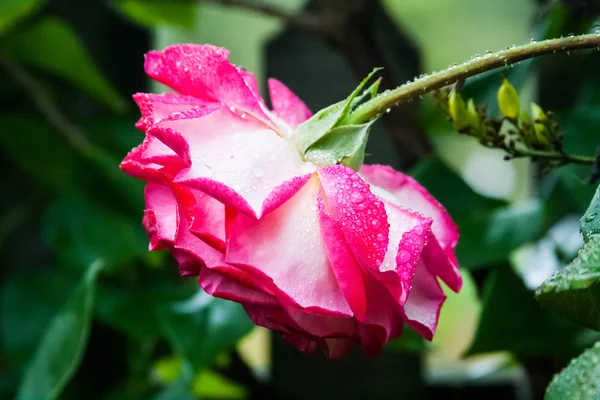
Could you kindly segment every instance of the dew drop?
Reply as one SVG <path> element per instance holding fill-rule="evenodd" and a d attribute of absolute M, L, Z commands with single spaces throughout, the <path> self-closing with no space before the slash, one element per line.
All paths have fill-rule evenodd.
<path fill-rule="evenodd" d="M 397 258 L 400 263 L 404 264 L 410 261 L 411 257 L 410 253 L 404 250 L 400 250 L 398 253 L 398 254 Z"/>
<path fill-rule="evenodd" d="M 572 38 L 576 35 L 575 34 L 571 32 L 571 34 L 570 32 L 567 36 L 570 38 Z"/>
<path fill-rule="evenodd" d="M 378 219 L 374 218 L 370 221 L 371 228 L 373 229 L 377 229 L 381 226 L 381 222 Z"/>
<path fill-rule="evenodd" d="M 360 203 L 364 201 L 364 195 L 361 193 L 356 191 L 351 193 L 350 198 L 351 202 L 356 204 Z"/>
<path fill-rule="evenodd" d="M 595 217 L 596 219 L 597 214 L 596 213 L 593 213 L 589 214 L 589 215 L 585 217 L 584 221 L 588 223 L 594 221 Z"/>
<path fill-rule="evenodd" d="M 380 233 L 379 232 L 376 236 L 377 240 L 380 241 L 385 241 L 386 237 L 384 234 Z"/>

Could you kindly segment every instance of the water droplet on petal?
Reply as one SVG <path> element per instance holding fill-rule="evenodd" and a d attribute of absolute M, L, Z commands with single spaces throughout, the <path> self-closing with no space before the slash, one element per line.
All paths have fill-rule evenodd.
<path fill-rule="evenodd" d="M 379 228 L 381 226 L 381 222 L 378 219 L 374 218 L 370 221 L 371 228 L 375 230 Z"/>
<path fill-rule="evenodd" d="M 352 192 L 350 196 L 350 200 L 355 204 L 363 202 L 364 198 L 364 196 L 362 193 L 358 192 Z"/>

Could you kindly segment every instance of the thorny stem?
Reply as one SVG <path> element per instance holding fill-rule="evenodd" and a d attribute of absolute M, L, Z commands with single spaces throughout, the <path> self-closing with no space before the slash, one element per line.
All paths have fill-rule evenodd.
<path fill-rule="evenodd" d="M 456 66 L 415 80 L 390 91 L 385 92 L 365 103 L 348 116 L 343 122 L 347 124 L 357 124 L 362 123 L 382 114 L 392 107 L 409 102 L 421 95 L 439 89 L 483 72 L 506 66 L 528 59 L 550 54 L 600 47 L 600 33 L 583 35 L 533 42 L 520 46 L 516 46 L 494 53 L 487 53 L 481 57 L 477 57 Z"/>

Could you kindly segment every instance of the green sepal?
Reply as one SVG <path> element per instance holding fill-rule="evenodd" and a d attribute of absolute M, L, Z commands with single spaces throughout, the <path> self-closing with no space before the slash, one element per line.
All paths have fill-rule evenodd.
<path fill-rule="evenodd" d="M 343 164 L 358 171 L 362 165 L 364 160 L 366 146 L 369 130 L 375 119 L 367 123 L 359 125 L 347 125 L 334 128 L 312 145 L 310 146 L 305 155 L 305 160 L 319 166 L 323 166 L 337 164 Z"/>
<path fill-rule="evenodd" d="M 380 68 L 376 68 L 371 72 L 345 100 L 334 104 L 319 111 L 312 117 L 303 123 L 298 127 L 295 135 L 296 137 L 297 145 L 301 155 L 304 156 L 310 147 L 331 131 L 342 120 L 349 114 L 352 108 L 356 104 L 354 101 L 367 83 Z M 373 90 L 373 86 L 371 86 L 370 90 Z"/>

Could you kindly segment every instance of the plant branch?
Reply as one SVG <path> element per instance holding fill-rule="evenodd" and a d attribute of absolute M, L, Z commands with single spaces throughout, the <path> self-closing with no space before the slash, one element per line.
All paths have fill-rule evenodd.
<path fill-rule="evenodd" d="M 4 54 L 0 54 L 0 63 L 6 71 L 14 80 L 29 96 L 40 112 L 47 120 L 73 147 L 82 152 L 84 152 L 91 146 L 83 133 L 64 115 L 33 76 L 32 76 L 19 65 Z"/>
<path fill-rule="evenodd" d="M 508 49 L 494 53 L 488 53 L 481 57 L 476 57 L 459 65 L 423 77 L 392 90 L 381 94 L 372 100 L 365 103 L 346 118 L 345 123 L 350 124 L 362 123 L 384 113 L 392 107 L 409 102 L 424 94 L 484 72 L 513 64 L 528 59 L 550 54 L 600 47 L 600 35 L 596 34 L 583 35 L 535 42 L 520 46 L 514 46 Z"/>
<path fill-rule="evenodd" d="M 596 157 L 575 155 L 564 152 L 548 151 L 529 149 L 512 149 L 504 145 L 503 149 L 511 155 L 506 157 L 519 158 L 528 157 L 539 160 L 554 161 L 559 161 L 560 165 L 571 163 L 590 165 L 596 165 Z M 494 148 L 493 146 L 487 146 Z"/>
<path fill-rule="evenodd" d="M 309 13 L 301 11 L 291 11 L 279 6 L 264 3 L 264 2 L 252 0 L 202 0 L 200 2 L 217 4 L 228 7 L 235 7 L 278 18 L 287 24 L 301 28 L 306 31 L 324 36 L 329 36 L 327 27 L 318 15 L 313 15 Z"/>

